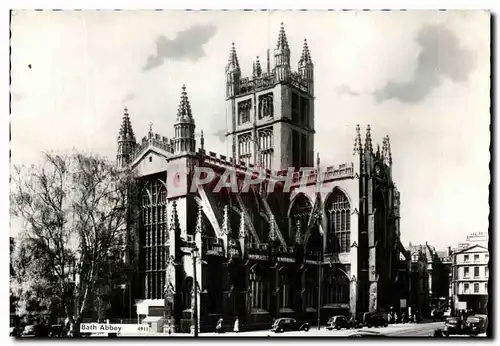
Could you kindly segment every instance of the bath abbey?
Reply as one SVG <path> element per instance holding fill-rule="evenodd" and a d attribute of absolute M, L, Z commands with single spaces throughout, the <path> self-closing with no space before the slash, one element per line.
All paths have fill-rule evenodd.
<path fill-rule="evenodd" d="M 232 149 L 228 156 L 205 150 L 203 137 L 195 139 L 197 109 L 191 109 L 186 86 L 182 86 L 177 115 L 172 115 L 175 137 L 167 138 L 150 130 L 144 138 L 136 140 L 129 111 L 125 109 L 118 139 L 117 165 L 133 170 L 140 186 L 140 200 L 134 208 L 139 220 L 128 231 L 135 236 L 134 257 L 136 266 L 131 279 L 131 310 L 138 319 L 162 318 L 181 332 L 189 332 L 195 322 L 200 331 L 213 331 L 219 319 L 230 325 L 237 319 L 246 330 L 268 328 L 277 317 L 290 317 L 303 321 L 323 321 L 334 315 L 358 316 L 364 312 L 396 310 L 407 297 L 408 288 L 406 251 L 400 240 L 400 194 L 392 178 L 392 159 L 389 135 L 384 137 L 380 145 L 372 141 L 370 126 L 357 126 L 353 134 L 352 162 L 331 164 L 321 161 L 321 153 L 315 153 L 314 66 L 308 44 L 305 39 L 297 69 L 290 65 L 290 49 L 283 25 L 279 30 L 275 48 L 262 63 L 258 58 L 254 63 L 252 76 L 241 75 L 236 44 L 231 45 L 226 70 L 226 92 L 225 107 L 227 119 L 226 140 Z M 255 180 L 245 188 L 243 182 L 249 178 Z"/>

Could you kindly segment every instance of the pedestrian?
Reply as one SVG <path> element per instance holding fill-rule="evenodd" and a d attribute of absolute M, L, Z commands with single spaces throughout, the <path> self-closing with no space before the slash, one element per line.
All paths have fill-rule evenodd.
<path fill-rule="evenodd" d="M 239 320 L 237 316 L 234 323 L 234 326 L 233 331 L 236 333 L 240 332 L 239 331 Z"/>
<path fill-rule="evenodd" d="M 172 334 L 171 321 L 169 318 L 168 323 L 168 332 L 169 336 Z"/>
<path fill-rule="evenodd" d="M 219 319 L 216 326 L 216 333 L 220 333 L 219 334 L 222 332 L 222 328 L 223 318 L 219 318 Z"/>

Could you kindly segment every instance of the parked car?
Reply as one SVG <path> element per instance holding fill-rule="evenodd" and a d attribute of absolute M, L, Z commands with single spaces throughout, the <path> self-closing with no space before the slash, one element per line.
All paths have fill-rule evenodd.
<path fill-rule="evenodd" d="M 332 330 L 336 329 L 339 330 L 343 328 L 349 329 L 351 327 L 346 317 L 342 315 L 338 315 L 330 318 L 327 323 L 327 328 L 328 330 Z"/>
<path fill-rule="evenodd" d="M 50 331 L 48 336 L 53 338 L 58 337 L 65 337 L 67 333 L 66 332 L 64 328 L 64 325 L 59 324 L 57 325 L 53 325 L 50 327 Z"/>
<path fill-rule="evenodd" d="M 277 333 L 289 331 L 306 331 L 306 333 L 309 329 L 309 323 L 300 323 L 296 320 L 292 318 L 278 318 L 274 323 L 271 329 L 271 331 Z"/>
<path fill-rule="evenodd" d="M 468 316 L 466 320 L 464 330 L 464 332 L 470 335 L 474 336 L 485 332 L 486 328 L 485 327 L 485 320 L 483 317 L 477 316 Z"/>
<path fill-rule="evenodd" d="M 371 327 L 384 327 L 388 326 L 388 320 L 383 316 L 379 313 L 364 313 L 362 319 L 362 323 L 364 326 Z"/>
<path fill-rule="evenodd" d="M 444 327 L 442 332 L 444 336 L 454 335 L 463 333 L 462 332 L 462 327 L 460 318 L 455 316 L 451 316 L 453 317 L 448 317 L 446 318 Z"/>
<path fill-rule="evenodd" d="M 45 325 L 41 324 L 37 324 L 39 325 L 28 325 L 26 326 L 21 334 L 22 337 L 45 337 L 49 334 L 47 329 Z"/>

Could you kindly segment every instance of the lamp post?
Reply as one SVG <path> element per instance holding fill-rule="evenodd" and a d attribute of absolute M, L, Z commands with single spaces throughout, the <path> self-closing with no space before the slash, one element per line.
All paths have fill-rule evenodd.
<path fill-rule="evenodd" d="M 317 254 L 318 258 L 317 257 L 318 273 L 318 299 L 317 306 L 318 312 L 317 316 L 318 326 L 318 332 L 320 329 L 320 323 L 321 295 L 322 278 L 321 275 L 321 250 L 319 250 Z"/>
<path fill-rule="evenodd" d="M 193 320 L 194 326 L 194 338 L 198 337 L 198 295 L 197 274 L 197 270 L 196 265 L 197 261 L 199 258 L 199 250 L 196 246 L 192 251 L 193 269 L 193 277 L 194 281 L 193 286 L 194 301 L 194 305 L 192 311 Z"/>

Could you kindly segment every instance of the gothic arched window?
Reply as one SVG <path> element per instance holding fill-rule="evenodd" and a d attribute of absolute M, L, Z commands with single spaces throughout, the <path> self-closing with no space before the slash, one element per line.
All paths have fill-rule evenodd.
<path fill-rule="evenodd" d="M 270 94 L 266 94 L 259 97 L 259 119 L 261 119 L 265 117 L 273 117 L 273 97 L 272 93 L 268 93 Z"/>
<path fill-rule="evenodd" d="M 239 160 L 244 162 L 248 165 L 250 163 L 252 147 L 251 149 L 252 140 L 251 135 L 250 133 L 246 133 L 241 135 L 238 137 L 238 154 Z"/>
<path fill-rule="evenodd" d="M 273 131 L 272 127 L 260 130 L 258 135 L 259 139 L 259 147 L 261 158 L 260 163 L 264 168 L 269 169 L 272 167 L 273 153 Z"/>
<path fill-rule="evenodd" d="M 250 100 L 246 100 L 239 103 L 238 104 L 238 125 L 243 124 L 249 122 L 250 122 L 250 112 L 252 105 L 252 101 Z"/>
<path fill-rule="evenodd" d="M 307 229 L 308 223 L 312 208 L 311 202 L 309 200 L 303 193 L 300 193 L 295 199 L 289 213 L 290 226 L 289 229 L 289 239 L 294 239 L 294 233 L 296 225 L 299 220 L 302 229 L 302 233 L 304 233 L 304 230 Z"/>
<path fill-rule="evenodd" d="M 267 297 L 268 293 L 268 283 L 263 276 L 260 268 L 254 268 L 254 270 L 251 270 L 249 277 L 250 291 L 250 307 L 255 310 L 260 309 L 268 310 L 268 301 Z"/>
<path fill-rule="evenodd" d="M 350 240 L 351 222 L 350 218 L 351 214 L 349 201 L 346 195 L 340 189 L 335 188 L 332 192 L 327 201 L 325 207 L 328 219 L 328 236 L 327 253 L 343 253 L 350 252 Z"/>
<path fill-rule="evenodd" d="M 144 294 L 147 299 L 159 299 L 163 297 L 164 275 L 166 262 L 167 244 L 166 244 L 168 236 L 167 229 L 167 218 L 166 214 L 167 194 L 164 183 L 157 179 L 146 182 L 145 184 L 141 199 L 141 214 L 140 234 L 141 256 L 144 260 L 141 266 L 141 270 L 145 280 Z"/>

